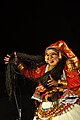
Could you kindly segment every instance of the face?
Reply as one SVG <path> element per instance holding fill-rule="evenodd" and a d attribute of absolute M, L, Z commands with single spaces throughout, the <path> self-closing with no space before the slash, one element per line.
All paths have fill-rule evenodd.
<path fill-rule="evenodd" d="M 46 49 L 45 55 L 45 59 L 46 63 L 47 63 L 52 66 L 55 66 L 59 61 L 59 55 L 56 51 L 52 49 L 48 49 L 47 51 Z"/>

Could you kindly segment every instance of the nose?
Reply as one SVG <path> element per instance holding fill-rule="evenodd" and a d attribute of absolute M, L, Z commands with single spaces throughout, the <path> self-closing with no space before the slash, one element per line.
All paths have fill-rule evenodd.
<path fill-rule="evenodd" d="M 51 55 L 49 55 L 49 59 L 52 59 L 54 57 Z"/>

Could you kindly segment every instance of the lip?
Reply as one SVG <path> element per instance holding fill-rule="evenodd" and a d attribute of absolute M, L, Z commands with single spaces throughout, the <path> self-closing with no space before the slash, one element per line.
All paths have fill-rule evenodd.
<path fill-rule="evenodd" d="M 49 60 L 50 63 L 53 63 L 55 61 L 53 60 Z"/>

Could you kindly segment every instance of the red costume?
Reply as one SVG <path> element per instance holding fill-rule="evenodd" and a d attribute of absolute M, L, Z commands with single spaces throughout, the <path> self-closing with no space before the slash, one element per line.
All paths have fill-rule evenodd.
<path fill-rule="evenodd" d="M 61 92 L 59 88 L 60 86 L 57 86 L 55 85 L 51 87 L 50 85 L 50 89 L 49 89 L 40 83 L 42 82 L 40 80 L 39 83 L 35 90 L 34 94 L 33 94 L 32 98 L 38 100 L 40 103 L 39 107 L 36 110 L 34 120 L 63 120 L 68 118 L 70 120 L 80 120 L 80 86 L 80 75 L 79 60 L 75 54 L 69 49 L 67 45 L 64 41 L 61 40 L 57 42 L 53 44 L 52 44 L 48 47 L 47 47 L 45 51 L 49 48 L 56 48 L 58 51 L 57 59 L 60 60 L 53 66 L 56 66 L 51 69 L 52 70 L 54 69 L 54 72 L 52 73 L 57 73 L 56 75 L 58 74 L 61 69 L 62 71 L 63 70 L 65 74 L 63 77 L 62 72 L 59 77 L 61 80 L 62 81 L 58 80 L 57 83 L 58 81 L 58 85 L 60 85 L 60 81 L 62 86 L 63 92 L 62 90 L 63 94 L 58 94 Z M 44 73 L 48 73 L 48 70 L 46 70 L 47 64 L 41 65 L 41 66 L 34 69 L 35 68 L 30 68 L 25 70 L 23 64 L 20 64 L 17 66 L 19 70 L 20 68 L 21 73 L 24 72 L 24 75 L 29 78 L 40 78 L 42 81 L 42 76 L 46 74 Z M 65 56 L 67 60 L 73 61 L 72 64 L 74 64 L 75 68 L 70 65 L 70 66 L 66 63 L 64 67 L 60 64 L 59 63 L 63 62 L 63 56 Z M 62 80 L 65 81 L 67 81 L 67 87 L 65 90 Z M 59 52 L 61 52 L 62 58 L 62 60 L 60 56 L 59 57 Z M 11 66 L 10 66 L 11 64 L 7 67 L 12 68 Z M 11 84 L 8 84 L 10 88 L 11 87 Z M 8 83 L 9 83 L 9 79 L 7 79 Z M 54 83 L 54 81 L 55 79 L 52 79 Z M 54 68 L 58 68 L 56 70 Z M 55 74 L 53 77 L 55 76 L 55 78 L 56 78 Z M 10 69 L 9 72 L 11 72 Z M 29 55 L 27 58 L 28 59 Z M 49 73 L 48 76 L 50 75 Z M 9 89 L 12 90 L 11 88 Z M 55 63 L 54 61 L 53 63 Z M 10 83 L 12 83 L 11 81 Z M 62 69 L 61 68 L 62 66 Z M 10 75 L 9 76 L 10 78 Z"/>
<path fill-rule="evenodd" d="M 69 49 L 65 42 L 61 40 L 57 42 L 53 44 L 52 44 L 48 47 L 46 49 L 50 47 L 52 48 L 56 48 L 61 51 L 62 55 L 66 55 L 64 54 L 66 53 L 68 59 L 73 60 L 74 63 L 77 68 L 78 66 L 78 64 L 79 60 L 75 54 L 70 50 L 72 49 Z M 69 89 L 80 86 L 80 76 L 78 71 L 76 70 L 74 70 L 70 72 L 70 70 L 68 73 L 67 69 L 66 64 L 64 68 L 65 70 L 66 72 L 67 70 L 66 77 L 66 78 L 68 86 Z M 26 77 L 30 77 L 30 75 L 34 78 L 39 78 L 40 77 L 45 73 L 46 65 L 44 65 L 40 67 L 35 70 L 33 69 L 29 71 L 27 70 L 25 71 L 25 75 Z"/>

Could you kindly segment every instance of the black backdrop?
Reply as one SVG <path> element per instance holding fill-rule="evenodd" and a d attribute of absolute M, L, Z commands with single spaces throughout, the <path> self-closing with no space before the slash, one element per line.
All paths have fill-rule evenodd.
<path fill-rule="evenodd" d="M 1 113 L 2 120 L 12 120 L 16 119 L 14 117 L 8 118 L 12 115 L 12 116 L 16 116 L 15 108 L 13 106 L 12 109 L 11 114 L 5 112 L 10 111 L 11 104 L 9 103 L 8 102 L 7 96 L 5 90 L 6 92 L 5 83 L 5 69 L 4 60 L 3 60 L 7 53 L 9 54 L 15 51 L 24 52 L 31 54 L 42 54 L 47 46 L 55 42 L 60 39 L 62 39 L 67 43 L 70 48 L 72 48 L 76 55 L 80 58 L 79 54 L 80 52 L 80 47 L 79 49 L 80 43 L 79 45 L 80 33 L 80 4 L 76 2 L 71 3 L 60 1 L 55 1 L 55 2 L 50 0 L 48 1 L 43 0 L 45 1 L 38 0 L 37 2 L 35 1 L 19 1 L 13 0 L 15 1 L 7 0 L 0 1 L 0 48 L 0 89 L 1 107 L 2 105 L 1 109 L 2 115 Z M 30 99 L 31 94 L 32 96 L 33 87 L 32 83 L 28 83 L 27 81 L 26 85 L 27 84 L 23 91 L 29 91 L 29 92 L 25 92 L 25 97 L 23 101 L 25 101 L 23 106 L 26 106 L 23 110 L 25 114 L 31 113 L 30 114 L 31 116 L 32 112 L 32 104 L 35 104 Z M 8 109 L 9 110 L 5 109 L 4 105 L 8 105 Z M 27 114 L 25 118 L 25 119 L 29 120 L 32 118 L 27 118 Z M 30 108 L 30 111 L 26 109 Z M 13 115 L 14 112 L 15 115 Z"/>

